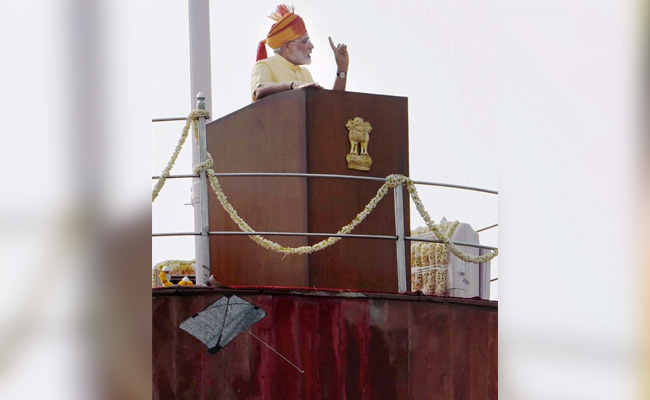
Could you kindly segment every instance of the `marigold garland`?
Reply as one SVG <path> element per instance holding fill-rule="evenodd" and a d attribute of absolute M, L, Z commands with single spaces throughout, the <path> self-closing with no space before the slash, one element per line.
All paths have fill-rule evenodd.
<path fill-rule="evenodd" d="M 388 189 L 402 185 L 406 186 L 420 214 L 428 227 L 442 243 L 446 247 L 457 257 L 462 260 L 473 263 L 481 263 L 489 261 L 498 255 L 498 251 L 494 250 L 487 254 L 476 257 L 465 253 L 452 243 L 450 238 L 443 233 L 439 226 L 432 222 L 419 197 L 413 181 L 408 177 L 398 174 L 386 176 L 386 182 L 378 189 L 377 193 L 360 213 L 355 217 L 353 221 L 339 230 L 336 234 L 348 234 L 363 221 L 384 197 L 388 193 Z M 228 201 L 220 186 L 215 172 L 210 167 L 214 164 L 211 154 L 207 152 L 207 160 L 194 166 L 194 172 L 198 174 L 205 172 L 220 202 L 231 218 L 243 232 L 255 233 L 254 229 L 249 226 L 238 214 L 234 208 Z M 155 186 L 152 195 L 152 203 L 156 199 L 170 172 L 186 139 L 191 126 L 193 130 L 193 135 L 198 145 L 198 118 L 204 116 L 210 116 L 206 110 L 194 110 L 189 115 L 176 148 L 169 162 Z M 323 250 L 339 241 L 341 237 L 330 237 L 311 246 L 289 247 L 284 246 L 258 235 L 250 235 L 251 240 L 270 250 L 286 254 L 310 254 L 316 251 Z"/>
<path fill-rule="evenodd" d="M 170 271 L 170 274 L 177 275 L 193 275 L 195 270 L 195 260 L 168 260 L 157 263 L 153 267 L 160 272 L 164 267 L 168 267 Z"/>
<path fill-rule="evenodd" d="M 195 276 L 195 260 L 167 260 L 155 264 L 152 270 L 152 287 L 157 287 L 158 283 L 156 278 L 159 278 L 161 283 L 166 287 L 174 285 L 168 280 L 168 275 L 174 275 Z"/>
<path fill-rule="evenodd" d="M 167 272 L 163 271 L 164 272 L 160 272 L 159 277 L 163 287 L 169 287 L 174 285 L 169 281 Z"/>

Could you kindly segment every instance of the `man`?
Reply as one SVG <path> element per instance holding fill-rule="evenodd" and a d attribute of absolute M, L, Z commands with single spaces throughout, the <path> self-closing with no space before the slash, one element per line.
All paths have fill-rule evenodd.
<path fill-rule="evenodd" d="M 293 12 L 294 8 L 283 4 L 277 7 L 275 12 L 268 17 L 276 21 L 266 38 L 260 42 L 258 46 L 257 60 L 252 72 L 251 88 L 253 102 L 274 93 L 308 87 L 322 87 L 315 82 L 307 69 L 300 65 L 311 65 L 311 53 L 314 46 L 311 42 L 302 18 Z M 334 54 L 337 65 L 337 73 L 332 90 L 345 90 L 349 58 L 346 45 L 342 44 L 335 46 L 330 36 L 329 41 Z M 276 54 L 268 59 L 265 45 L 269 45 Z"/>

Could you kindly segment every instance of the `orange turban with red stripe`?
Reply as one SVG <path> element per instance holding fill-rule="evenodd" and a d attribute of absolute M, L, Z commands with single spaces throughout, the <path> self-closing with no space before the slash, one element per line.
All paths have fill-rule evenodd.
<path fill-rule="evenodd" d="M 269 17 L 277 22 L 271 28 L 266 38 L 259 42 L 256 61 L 267 58 L 265 44 L 274 49 L 279 47 L 286 42 L 294 40 L 307 33 L 303 19 L 294 12 L 294 7 L 281 4 L 276 9 Z"/>

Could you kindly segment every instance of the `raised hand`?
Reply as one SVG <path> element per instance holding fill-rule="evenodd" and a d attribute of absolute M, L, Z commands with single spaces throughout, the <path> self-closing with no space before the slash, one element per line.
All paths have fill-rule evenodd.
<path fill-rule="evenodd" d="M 338 70 L 339 73 L 340 71 L 348 72 L 349 56 L 346 45 L 341 43 L 335 46 L 333 41 L 331 37 L 329 37 L 329 42 L 334 54 Z"/>

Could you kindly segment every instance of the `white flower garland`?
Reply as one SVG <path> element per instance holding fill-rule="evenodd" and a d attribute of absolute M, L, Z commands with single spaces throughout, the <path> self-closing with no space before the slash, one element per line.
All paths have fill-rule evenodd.
<path fill-rule="evenodd" d="M 341 237 L 330 237 L 315 244 L 310 246 L 290 247 L 286 247 L 258 235 L 250 235 L 251 239 L 262 246 L 270 250 L 286 254 L 309 254 L 326 248 L 341 240 Z M 380 187 L 376 194 L 361 212 L 357 214 L 353 221 L 339 230 L 336 234 L 348 234 L 366 218 L 388 192 L 389 188 L 397 186 L 397 182 L 389 177 L 385 183 Z M 240 216 L 228 201 L 226 196 L 223 192 L 215 173 L 212 169 L 207 169 L 207 173 L 209 177 L 211 185 L 224 209 L 227 211 L 231 218 L 239 227 L 244 232 L 256 233 Z"/>
<path fill-rule="evenodd" d="M 498 250 L 493 250 L 489 253 L 479 256 L 472 256 L 462 251 L 455 245 L 451 241 L 450 237 L 446 237 L 440 230 L 439 226 L 432 222 L 431 217 L 425 209 L 415 187 L 414 183 L 408 178 L 407 188 L 416 206 L 416 208 L 424 220 L 427 226 L 436 236 L 455 256 L 464 261 L 474 263 L 483 263 L 495 258 L 498 254 Z"/>
<path fill-rule="evenodd" d="M 379 189 L 376 194 L 359 214 L 355 217 L 353 221 L 339 230 L 336 234 L 348 234 L 363 221 L 384 197 L 390 188 L 394 188 L 400 185 L 406 185 L 418 211 L 429 228 L 448 249 L 461 260 L 474 263 L 482 263 L 492 259 L 498 255 L 497 249 L 482 256 L 474 257 L 463 252 L 451 242 L 450 238 L 445 235 L 436 224 L 432 222 L 419 197 L 413 181 L 409 178 L 399 174 L 393 174 L 386 177 L 386 181 Z M 210 168 L 214 163 L 211 155 L 208 151 L 206 161 L 195 165 L 194 172 L 198 174 L 205 171 L 209 179 L 210 183 L 222 206 L 243 232 L 255 233 L 255 230 L 244 221 L 229 202 L 220 185 L 215 172 Z M 152 195 L 152 203 L 156 199 L 166 180 L 178 156 L 188 134 L 191 125 L 193 131 L 193 135 L 198 145 L 198 117 L 210 115 L 206 110 L 193 110 L 188 117 L 177 146 L 169 162 L 155 186 Z M 286 254 L 310 254 L 324 249 L 339 241 L 341 237 L 330 237 L 311 246 L 289 247 L 284 246 L 258 235 L 248 236 L 257 243 L 270 250 Z"/>
<path fill-rule="evenodd" d="M 186 124 L 183 128 L 181 136 L 174 151 L 170 160 L 167 165 L 163 170 L 152 192 L 152 202 L 154 202 L 162 189 L 175 163 L 187 137 L 191 125 L 196 126 L 196 134 L 198 139 L 198 127 L 197 122 L 199 117 L 204 116 L 209 116 L 209 112 L 205 110 L 193 110 L 186 120 Z"/>
<path fill-rule="evenodd" d="M 444 295 L 447 289 L 447 269 L 449 262 L 449 250 L 447 246 L 442 243 L 430 243 L 413 241 L 411 244 L 411 274 L 412 290 L 415 291 L 419 290 L 426 295 Z M 451 240 L 459 222 L 442 221 L 438 226 L 445 236 Z M 412 236 L 420 236 L 431 231 L 426 228 L 417 228 L 412 231 Z"/>

